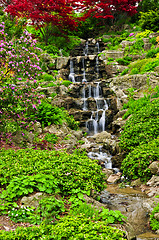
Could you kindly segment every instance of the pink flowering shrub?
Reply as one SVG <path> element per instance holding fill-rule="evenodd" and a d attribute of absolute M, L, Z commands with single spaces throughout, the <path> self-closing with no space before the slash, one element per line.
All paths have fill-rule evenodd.
<path fill-rule="evenodd" d="M 8 121 L 11 121 L 15 123 L 16 128 L 28 129 L 30 125 L 30 120 L 28 116 L 36 111 L 37 105 L 41 103 L 40 99 L 44 97 L 37 94 L 35 89 L 37 86 L 37 78 L 41 75 L 40 60 L 38 56 L 41 50 L 35 46 L 36 42 L 26 30 L 23 34 L 19 39 L 14 39 L 11 41 L 6 41 L 6 34 L 4 30 L 5 26 L 4 21 L 0 25 L 0 130 L 5 132 Z"/>

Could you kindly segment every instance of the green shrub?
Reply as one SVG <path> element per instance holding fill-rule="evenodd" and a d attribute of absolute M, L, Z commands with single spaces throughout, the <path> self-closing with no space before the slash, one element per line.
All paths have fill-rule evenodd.
<path fill-rule="evenodd" d="M 78 216 L 80 215 L 76 216 L 65 216 L 58 221 L 55 221 L 53 224 L 45 225 L 45 223 L 41 224 L 39 227 L 19 228 L 18 228 L 14 231 L 1 231 L 0 234 L 0 239 L 13 240 L 19 239 L 20 240 L 25 240 L 40 239 L 44 238 L 47 240 L 51 239 L 60 240 L 64 239 L 71 240 L 75 239 L 78 240 L 85 239 L 100 240 L 104 239 L 111 240 L 122 240 L 126 239 L 125 234 L 124 232 L 120 230 L 115 228 L 116 227 L 107 226 L 107 223 L 104 221 L 98 221 L 88 218 L 87 219 L 84 215 Z"/>
<path fill-rule="evenodd" d="M 61 83 L 61 84 L 67 87 L 71 84 L 72 84 L 72 82 L 68 80 L 66 80 Z"/>
<path fill-rule="evenodd" d="M 44 81 L 54 81 L 54 77 L 51 75 L 46 73 L 42 75 Z"/>
<path fill-rule="evenodd" d="M 121 75 L 122 76 L 128 73 L 129 72 L 129 68 L 125 69 L 121 72 L 120 76 Z"/>
<path fill-rule="evenodd" d="M 158 116 L 159 108 L 159 99 L 156 99 L 151 102 L 149 102 L 144 106 L 140 109 L 137 109 L 133 114 L 129 120 L 127 121 L 121 134 L 121 138 L 120 145 L 124 150 L 128 151 L 132 150 L 140 144 L 147 143 L 152 140 L 158 137 L 159 135 L 159 120 Z"/>
<path fill-rule="evenodd" d="M 47 133 L 44 138 L 45 140 L 53 144 L 55 144 L 58 140 L 58 138 L 55 134 L 51 133 Z"/>
<path fill-rule="evenodd" d="M 155 67 L 159 66 L 159 59 L 154 59 L 156 60 L 151 60 L 153 61 L 149 62 L 146 64 L 145 65 L 142 71 L 142 73 L 151 72 L 149 71 L 154 71 Z"/>
<path fill-rule="evenodd" d="M 148 58 L 150 59 L 146 59 L 138 60 L 134 62 L 129 65 L 130 70 L 130 74 L 134 74 L 138 73 L 142 74 L 150 71 L 154 71 L 154 69 L 157 65 L 158 67 L 158 59 Z"/>
<path fill-rule="evenodd" d="M 125 56 L 127 57 L 121 58 L 116 59 L 117 62 L 122 65 L 126 66 L 132 61 L 132 57 L 131 57 Z"/>
<path fill-rule="evenodd" d="M 153 231 L 154 229 L 154 231 L 159 229 L 159 223 L 158 219 L 155 218 L 155 214 L 158 213 L 159 213 L 159 202 L 154 208 L 150 216 L 150 225 L 152 229 Z M 159 197 L 158 195 L 157 197 Z"/>
<path fill-rule="evenodd" d="M 135 74 L 139 74 L 139 72 L 138 68 L 133 68 L 130 73 L 131 75 Z"/>
<path fill-rule="evenodd" d="M 146 29 L 146 30 L 139 33 L 137 33 L 136 38 L 142 38 L 140 39 L 144 38 L 148 38 L 151 32 L 152 34 L 153 31 Z"/>
<path fill-rule="evenodd" d="M 89 191 L 92 189 L 96 189 L 98 192 L 104 188 L 103 179 L 103 175 L 101 171 L 101 167 L 97 165 L 97 161 L 89 159 L 84 152 L 80 151 L 76 151 L 72 154 L 68 154 L 64 151 L 51 151 L 45 150 L 45 151 L 29 149 L 23 149 L 15 151 L 13 150 L 6 150 L 0 150 L 0 164 L 1 178 L 0 176 L 1 185 L 8 185 L 7 188 L 8 190 L 9 188 L 8 197 L 12 198 L 30 193 L 37 189 L 44 192 L 51 193 L 59 192 L 59 188 L 63 195 L 73 194 L 76 189 L 76 193 L 82 191 Z"/>
<path fill-rule="evenodd" d="M 157 53 L 159 53 L 159 46 L 158 48 L 154 48 L 149 50 L 146 54 L 146 58 L 152 58 L 156 57 Z"/>
<path fill-rule="evenodd" d="M 131 180 L 131 179 L 135 179 L 139 178 L 144 181 L 146 181 L 151 178 L 152 174 L 149 168 L 147 167 L 149 166 L 151 162 L 156 161 L 158 160 L 159 152 L 159 139 L 157 139 L 145 144 L 141 145 L 141 144 L 128 154 L 122 163 L 121 168 L 123 170 L 123 174 Z"/>
<path fill-rule="evenodd" d="M 156 32 L 159 30 L 158 21 L 159 23 L 159 10 L 157 9 L 155 10 L 151 10 L 147 12 L 141 12 L 140 20 L 139 22 L 142 28 L 142 29 L 146 29 Z"/>

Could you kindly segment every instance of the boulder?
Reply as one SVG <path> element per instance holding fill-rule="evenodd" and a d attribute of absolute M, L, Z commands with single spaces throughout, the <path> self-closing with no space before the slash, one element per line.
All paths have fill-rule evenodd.
<path fill-rule="evenodd" d="M 151 179 L 146 183 L 148 186 L 154 187 L 159 186 L 159 176 L 157 176 L 153 175 Z"/>
<path fill-rule="evenodd" d="M 113 184 L 114 184 L 120 181 L 122 173 L 118 172 L 117 174 L 112 174 L 108 177 L 107 182 Z"/>
<path fill-rule="evenodd" d="M 106 131 L 103 131 L 103 132 L 95 134 L 93 137 L 93 139 L 94 139 L 96 143 L 104 143 L 106 139 L 111 139 L 111 134 Z"/>
<path fill-rule="evenodd" d="M 103 168 L 102 171 L 105 175 L 104 179 L 107 180 L 110 176 L 111 175 L 113 174 L 113 170 L 111 169 Z"/>
<path fill-rule="evenodd" d="M 56 67 L 57 70 L 64 68 L 68 65 L 69 59 L 69 57 L 59 57 L 57 58 Z"/>
<path fill-rule="evenodd" d="M 148 168 L 149 168 L 152 174 L 154 174 L 158 175 L 159 173 L 159 161 L 155 161 L 151 163 Z"/>
<path fill-rule="evenodd" d="M 21 203 L 25 206 L 33 207 L 37 208 L 39 205 L 39 201 L 43 198 L 49 195 L 45 194 L 47 193 L 38 192 L 37 193 L 30 195 L 32 196 L 26 197 L 26 196 L 21 199 Z"/>

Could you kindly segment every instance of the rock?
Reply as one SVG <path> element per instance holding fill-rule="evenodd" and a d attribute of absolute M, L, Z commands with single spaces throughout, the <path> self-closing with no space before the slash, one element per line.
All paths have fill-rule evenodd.
<path fill-rule="evenodd" d="M 158 37 L 159 35 L 159 33 L 157 32 L 153 32 L 155 33 L 150 33 L 149 36 L 149 38 Z"/>
<path fill-rule="evenodd" d="M 21 199 L 21 203 L 25 206 L 33 207 L 37 208 L 39 205 L 39 201 L 43 198 L 47 196 L 47 195 L 46 193 L 38 192 L 29 197 L 26 197 L 26 196 Z"/>
<path fill-rule="evenodd" d="M 124 51 L 109 50 L 105 50 L 101 52 L 100 55 L 99 59 L 102 60 L 107 60 L 109 58 L 117 59 L 118 58 L 123 58 L 124 56 Z"/>
<path fill-rule="evenodd" d="M 76 140 L 80 140 L 83 136 L 83 135 L 82 131 L 78 130 L 79 131 L 72 130 L 71 133 L 78 139 Z"/>
<path fill-rule="evenodd" d="M 108 177 L 107 182 L 113 184 L 114 184 L 120 181 L 121 177 L 122 174 L 119 172 L 117 174 L 113 174 Z"/>
<path fill-rule="evenodd" d="M 151 179 L 146 183 L 148 186 L 154 187 L 159 186 L 159 176 L 157 176 L 153 175 Z"/>
<path fill-rule="evenodd" d="M 113 170 L 111 169 L 103 168 L 102 171 L 105 175 L 105 178 L 103 179 L 107 180 L 109 177 L 109 176 L 113 174 Z"/>
<path fill-rule="evenodd" d="M 159 221 L 159 213 L 155 213 L 154 216 L 155 219 Z"/>
<path fill-rule="evenodd" d="M 66 95 L 66 94 L 68 90 L 68 88 L 66 86 L 62 85 L 61 85 L 59 89 L 60 91 L 59 90 L 61 96 L 62 95 Z"/>
<path fill-rule="evenodd" d="M 132 180 L 131 185 L 132 187 L 139 186 L 141 186 L 142 183 L 140 179 L 137 179 L 133 181 Z"/>
<path fill-rule="evenodd" d="M 123 118 L 118 118 L 118 119 L 112 122 L 111 124 L 113 133 L 115 133 L 119 131 L 119 129 L 120 129 L 125 125 L 126 121 L 126 120 L 121 119 Z"/>
<path fill-rule="evenodd" d="M 151 163 L 148 168 L 150 169 L 152 174 L 157 174 L 155 175 L 159 174 L 159 161 L 155 161 Z"/>
<path fill-rule="evenodd" d="M 111 139 L 111 134 L 105 131 L 103 131 L 103 132 L 95 134 L 93 137 L 93 139 L 94 139 L 96 143 L 101 143 L 105 142 L 106 139 Z"/>
<path fill-rule="evenodd" d="M 124 40 L 120 43 L 123 49 L 125 49 L 125 47 L 129 47 L 133 45 L 136 41 L 131 41 L 133 42 Z"/>
<path fill-rule="evenodd" d="M 57 70 L 64 68 L 68 65 L 69 59 L 69 57 L 59 57 L 57 58 L 56 67 Z"/>
<path fill-rule="evenodd" d="M 116 142 L 116 140 L 109 139 L 105 139 L 103 142 L 103 145 L 104 149 L 109 150 L 112 155 L 114 155 L 120 152 L 120 151 L 119 148 L 120 150 L 118 142 Z"/>
<path fill-rule="evenodd" d="M 156 206 L 156 203 L 159 203 L 159 199 L 154 197 L 150 198 L 152 199 L 148 198 L 145 200 L 144 199 L 142 205 L 146 212 L 150 214 L 155 206 Z"/>
<path fill-rule="evenodd" d="M 103 204 L 97 201 L 91 197 L 89 197 L 86 195 L 84 195 L 84 198 L 88 204 L 92 204 L 91 205 L 99 210 L 102 210 L 102 207 L 106 208 L 109 207 L 105 204 Z"/>

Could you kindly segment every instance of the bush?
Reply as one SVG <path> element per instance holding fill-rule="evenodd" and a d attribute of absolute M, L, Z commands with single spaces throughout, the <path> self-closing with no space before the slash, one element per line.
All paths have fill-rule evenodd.
<path fill-rule="evenodd" d="M 46 81 L 55 81 L 53 76 L 49 74 L 46 73 L 42 75 L 43 80 Z"/>
<path fill-rule="evenodd" d="M 159 223 L 158 219 L 155 218 L 155 214 L 158 213 L 159 213 L 159 202 L 156 206 L 156 208 L 155 206 L 150 216 L 150 225 L 152 229 L 153 231 L 154 229 L 154 231 L 159 229 Z M 158 195 L 157 197 L 159 197 Z"/>
<path fill-rule="evenodd" d="M 147 144 L 140 145 L 133 150 L 133 151 L 129 153 L 122 163 L 121 168 L 123 170 L 123 174 L 131 180 L 131 179 L 135 179 L 139 178 L 144 181 L 146 181 L 151 178 L 152 174 L 149 168 L 147 167 L 149 166 L 151 162 L 156 161 L 158 160 L 159 152 L 159 139 L 157 139 L 152 141 Z"/>
<path fill-rule="evenodd" d="M 146 54 L 146 58 L 152 58 L 156 57 L 157 53 L 159 53 L 159 46 L 158 48 L 154 48 L 149 50 Z"/>
<path fill-rule="evenodd" d="M 147 12 L 141 12 L 140 20 L 139 22 L 142 28 L 142 29 L 146 29 L 156 32 L 159 30 L 159 24 L 158 26 L 159 18 L 159 10 L 157 9 L 155 10 L 151 10 Z"/>
<path fill-rule="evenodd" d="M 145 31 L 141 32 L 136 35 L 136 38 L 142 38 L 140 39 L 144 38 L 148 38 L 150 34 L 151 33 L 154 31 L 148 30 L 146 29 Z"/>
<path fill-rule="evenodd" d="M 81 214 L 81 216 L 66 216 L 62 218 L 58 221 L 56 221 L 52 224 L 47 225 L 43 222 L 39 227 L 19 228 L 18 228 L 14 231 L 7 232 L 5 231 L 1 231 L 0 234 L 0 239 L 14 240 L 18 239 L 21 240 L 25 240 L 40 239 L 44 238 L 48 240 L 50 239 L 60 240 L 64 239 L 71 240 L 75 239 L 78 240 L 85 239 L 100 240 L 104 239 L 111 240 L 122 240 L 126 239 L 125 234 L 124 232 L 120 230 L 110 226 L 107 226 L 107 223 L 104 221 L 96 221 L 96 219 L 91 219 L 84 216 L 84 214 Z"/>
<path fill-rule="evenodd" d="M 149 102 L 144 106 L 140 109 L 141 108 L 137 109 L 136 110 L 128 121 L 127 121 L 121 134 L 121 138 L 120 145 L 121 146 L 123 150 L 128 151 L 132 150 L 139 145 L 151 141 L 159 136 L 159 120 L 158 116 L 159 108 L 159 99 L 156 99 L 151 102 Z"/>
<path fill-rule="evenodd" d="M 137 73 L 143 74 L 147 72 L 154 71 L 154 68 L 159 65 L 159 60 L 157 59 L 150 58 L 146 59 L 138 60 L 137 61 L 130 64 L 129 66 L 130 70 L 130 74 L 139 74 Z"/>
<path fill-rule="evenodd" d="M 27 194 L 35 189 L 49 193 L 48 191 L 55 193 L 55 189 L 60 190 L 65 195 L 76 193 L 83 190 L 88 191 L 95 188 L 98 192 L 104 188 L 103 179 L 103 175 L 101 171 L 101 167 L 98 165 L 96 160 L 92 160 L 88 158 L 84 152 L 80 151 L 76 151 L 72 154 L 68 154 L 64 151 L 51 151 L 45 150 L 45 151 L 29 149 L 23 149 L 15 151 L 13 150 L 0 150 L 0 160 L 1 178 L 0 176 L 1 185 L 8 185 L 7 187 L 10 191 L 8 196 L 12 194 L 15 195 L 12 197 L 21 196 Z"/>
<path fill-rule="evenodd" d="M 122 76 L 128 73 L 129 72 L 129 68 L 125 69 L 121 72 L 120 76 L 121 75 Z"/>
<path fill-rule="evenodd" d="M 72 84 L 72 82 L 68 80 L 66 80 L 61 83 L 61 84 L 67 87 L 71 84 Z"/>
<path fill-rule="evenodd" d="M 127 57 L 121 58 L 116 59 L 117 62 L 122 65 L 126 66 L 132 61 L 132 57 L 131 57 L 125 56 Z"/>

